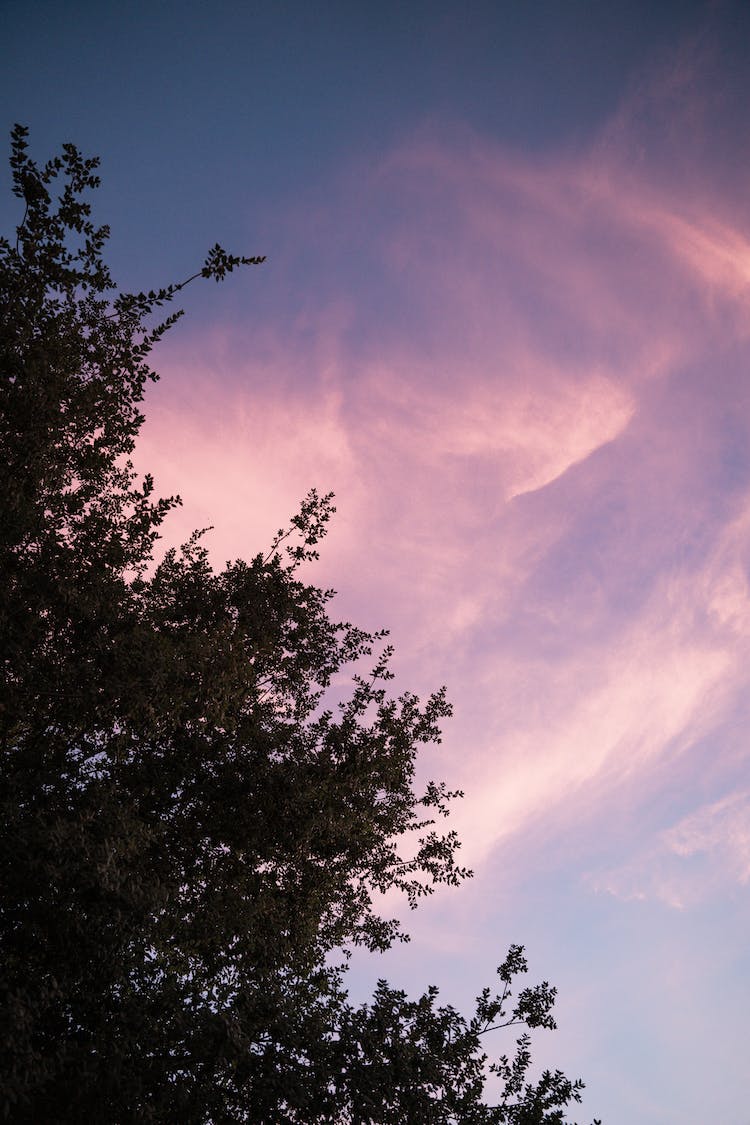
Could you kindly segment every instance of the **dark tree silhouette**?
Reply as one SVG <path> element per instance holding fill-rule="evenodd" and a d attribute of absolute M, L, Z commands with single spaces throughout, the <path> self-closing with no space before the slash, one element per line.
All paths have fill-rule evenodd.
<path fill-rule="evenodd" d="M 370 1005 L 352 1006 L 343 987 L 346 952 L 355 944 L 382 951 L 402 934 L 373 908 L 374 894 L 398 887 L 413 905 L 439 883 L 457 884 L 469 873 L 456 863 L 457 837 L 435 827 L 456 795 L 437 782 L 414 789 L 417 748 L 435 741 L 449 708 L 442 690 L 422 704 L 410 693 L 392 697 L 385 634 L 370 634 L 328 616 L 332 595 L 302 578 L 333 511 L 330 497 L 312 493 L 266 553 L 213 570 L 198 533 L 156 565 L 152 556 L 160 525 L 179 499 L 155 499 L 152 477 L 138 480 L 131 463 L 151 349 L 180 313 L 150 328 L 153 315 L 195 277 L 215 278 L 264 259 L 232 256 L 216 245 L 200 271 L 183 283 L 137 295 L 117 291 L 101 255 L 109 230 L 93 225 L 85 192 L 97 186 L 96 163 L 69 144 L 43 167 L 29 157 L 24 127 L 12 134 L 13 189 L 24 211 L 14 239 L 0 239 L 0 337 L 2 480 L 0 619 L 3 667 L 0 707 L 0 1103 L 12 1122 L 363 1122 L 392 1123 L 557 1122 L 582 1088 L 557 1072 L 528 1083 L 529 1039 L 522 1034 L 514 1058 L 494 1064 L 505 1090 L 499 1106 L 485 1104 L 483 1034 L 497 1024 L 551 1027 L 554 991 L 545 984 L 511 997 L 512 979 L 527 967 L 517 946 L 500 968 L 500 996 L 484 992 L 469 1020 L 438 1003 L 434 988 L 416 1002 L 380 983 Z M 352 687 L 344 701 L 326 706 L 330 679 L 349 667 Z"/>

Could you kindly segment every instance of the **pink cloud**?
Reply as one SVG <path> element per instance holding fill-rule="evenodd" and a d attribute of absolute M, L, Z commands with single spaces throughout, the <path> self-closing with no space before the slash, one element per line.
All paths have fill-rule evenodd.
<path fill-rule="evenodd" d="M 356 291 L 330 283 L 305 297 L 304 308 L 263 329 L 262 361 L 244 359 L 257 326 L 233 326 L 234 347 L 217 337 L 211 382 L 186 351 L 175 353 L 146 428 L 140 456 L 166 490 L 182 490 L 188 503 L 175 523 L 183 538 L 194 525 L 216 524 L 210 543 L 217 560 L 260 550 L 311 485 L 336 491 L 340 510 L 318 575 L 341 590 L 342 612 L 374 625 L 392 624 L 402 678 L 422 690 L 446 680 L 458 712 L 432 772 L 446 772 L 469 793 L 457 822 L 475 862 L 547 813 L 575 819 L 595 796 L 605 817 L 623 786 L 646 785 L 658 762 L 675 762 L 725 718 L 746 686 L 750 610 L 746 574 L 750 537 L 748 484 L 718 474 L 727 423 L 723 403 L 735 388 L 716 358 L 746 345 L 750 242 L 728 207 L 707 211 L 699 191 L 622 164 L 628 134 L 623 121 L 604 143 L 582 155 L 523 161 L 478 138 L 421 139 L 390 154 L 320 226 L 320 238 L 346 275 L 350 243 L 361 247 L 369 277 Z M 387 291 L 391 312 L 373 333 L 370 304 Z M 746 436 L 750 422 L 744 402 L 730 416 Z M 365 210 L 370 238 L 360 233 Z"/>
<path fill-rule="evenodd" d="M 605 443 L 614 439 L 630 421 L 634 410 L 632 399 L 619 385 L 594 371 L 572 381 L 563 373 L 541 369 L 540 363 L 516 380 L 504 379 L 502 372 L 494 385 L 489 379 L 477 380 L 475 371 L 456 371 L 453 385 L 438 387 L 430 397 L 409 378 L 410 372 L 389 366 L 366 371 L 369 388 L 367 410 L 380 421 L 380 437 L 388 443 L 393 455 L 420 459 L 438 469 L 449 461 L 482 459 L 495 478 L 497 493 L 496 511 L 513 498 L 546 486 Z"/>
<path fill-rule="evenodd" d="M 717 853 L 717 857 L 724 872 L 742 883 L 750 882 L 750 791 L 732 793 L 718 801 L 702 807 L 683 819 L 664 834 L 664 841 L 668 849 L 678 856 L 687 857 L 702 853 Z"/>
<path fill-rule="evenodd" d="M 733 791 L 719 800 L 702 805 L 659 834 L 649 847 L 615 868 L 589 877 L 589 883 L 595 889 L 625 900 L 655 900 L 675 909 L 693 907 L 708 898 L 731 894 L 734 887 L 746 886 L 750 880 L 750 791 Z"/>

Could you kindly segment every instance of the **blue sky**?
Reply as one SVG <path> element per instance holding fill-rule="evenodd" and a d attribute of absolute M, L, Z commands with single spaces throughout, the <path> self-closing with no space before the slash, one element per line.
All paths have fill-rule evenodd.
<path fill-rule="evenodd" d="M 0 15 L 0 92 L 6 128 L 23 121 L 41 160 L 68 139 L 103 158 L 96 216 L 112 225 L 112 270 L 125 286 L 150 287 L 191 274 L 215 240 L 240 253 L 269 255 L 263 268 L 185 292 L 188 315 L 153 357 L 163 379 L 149 396 L 138 464 L 186 501 L 167 532 L 176 542 L 209 523 L 215 561 L 261 550 L 311 486 L 337 492 L 338 511 L 317 575 L 337 590 L 340 615 L 393 632 L 399 686 L 424 693 L 444 682 L 456 709 L 441 747 L 419 766 L 467 792 L 455 818 L 475 880 L 437 896 L 407 920 L 414 941 L 374 964 L 357 958 L 351 984 L 359 995 L 380 975 L 414 991 L 435 981 L 448 1001 L 468 1005 L 513 941 L 527 944 L 532 974 L 559 985 L 559 1030 L 538 1042 L 539 1058 L 587 1080 L 586 1111 L 612 1125 L 747 1125 L 745 1023 L 748 993 L 750 568 L 750 165 L 747 142 L 750 8 L 734 3 L 94 4 L 6 3 Z M 5 192 L 0 212 L 6 230 L 16 221 L 15 201 Z"/>
<path fill-rule="evenodd" d="M 2 90 L 6 120 L 24 120 L 44 150 L 73 135 L 78 146 L 101 154 L 107 167 L 102 199 L 114 226 L 113 250 L 126 260 L 164 254 L 166 264 L 178 263 L 188 237 L 199 245 L 218 234 L 261 234 L 260 214 L 280 203 L 324 195 L 345 163 L 375 155 L 428 121 L 466 126 L 525 152 L 583 143 L 613 112 L 639 67 L 706 23 L 705 4 L 558 2 L 520 4 L 419 2 L 411 4 L 281 3 L 59 3 L 6 1 L 2 18 L 5 45 Z"/>

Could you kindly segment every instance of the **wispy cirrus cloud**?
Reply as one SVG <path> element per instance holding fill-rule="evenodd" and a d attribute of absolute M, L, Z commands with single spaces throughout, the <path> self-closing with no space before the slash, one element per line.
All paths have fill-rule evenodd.
<path fill-rule="evenodd" d="M 679 757 L 724 718 L 747 683 L 750 462 L 750 402 L 742 387 L 740 356 L 746 356 L 750 242 L 742 218 L 724 201 L 707 207 L 706 190 L 628 159 L 639 125 L 626 115 L 589 151 L 526 160 L 476 136 L 424 133 L 378 162 L 316 221 L 318 233 L 304 253 L 328 264 L 293 313 L 284 296 L 263 332 L 263 363 L 245 358 L 258 325 L 236 326 L 215 354 L 213 382 L 178 350 L 180 395 L 165 390 L 150 415 L 141 456 L 167 489 L 178 488 L 190 499 L 178 527 L 215 523 L 212 541 L 218 559 L 259 549 L 310 485 L 336 490 L 340 511 L 321 569 L 341 591 L 346 612 L 393 626 L 404 674 L 420 683 L 447 681 L 458 710 L 442 762 L 468 793 L 461 828 L 476 858 L 525 828 L 546 810 L 573 818 L 594 798 L 605 812 L 635 776 L 646 786 L 655 762 Z"/>
<path fill-rule="evenodd" d="M 676 909 L 692 907 L 708 899 L 731 894 L 734 889 L 745 887 L 750 881 L 750 790 L 731 791 L 717 800 L 703 804 L 658 834 L 649 846 L 624 863 L 606 871 L 588 876 L 587 882 L 596 890 L 624 900 L 654 900 Z"/>

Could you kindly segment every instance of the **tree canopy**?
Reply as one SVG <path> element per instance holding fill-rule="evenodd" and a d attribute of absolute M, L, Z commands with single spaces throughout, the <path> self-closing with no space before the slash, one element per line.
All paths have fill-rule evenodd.
<path fill-rule="evenodd" d="M 0 1107 L 13 1122 L 156 1122 L 445 1123 L 560 1123 L 582 1087 L 556 1071 L 531 1082 L 528 1028 L 551 1026 L 555 990 L 545 984 L 512 994 L 514 978 L 526 968 L 521 948 L 513 946 L 499 970 L 499 991 L 484 990 L 470 1018 L 439 1002 L 434 988 L 415 1001 L 381 981 L 369 1004 L 353 1006 L 344 988 L 347 951 L 357 945 L 380 952 L 405 935 L 374 906 L 380 893 L 398 888 L 412 906 L 439 884 L 457 884 L 469 874 L 457 861 L 458 838 L 439 826 L 456 794 L 439 781 L 415 787 L 416 752 L 437 740 L 450 709 L 442 688 L 423 703 L 411 693 L 392 694 L 386 633 L 370 633 L 330 616 L 333 594 L 305 578 L 333 511 L 332 496 L 312 492 L 265 552 L 215 571 L 199 534 L 156 558 L 159 527 L 180 499 L 155 497 L 153 478 L 139 479 L 131 462 L 153 347 L 182 314 L 158 315 L 195 278 L 216 279 L 265 259 L 232 256 L 216 245 L 193 278 L 145 293 L 118 291 L 103 258 L 109 228 L 93 224 L 87 193 L 98 186 L 97 164 L 69 144 L 43 166 L 30 159 L 24 127 L 12 133 L 11 172 L 21 215 L 14 237 L 0 239 L 0 369 L 3 519 L 0 523 L 2 678 L 0 702 Z M 524 1026 L 513 1057 L 492 1064 L 504 1091 L 496 1105 L 485 1101 L 485 1031 L 510 1023 Z M 349 693 L 331 702 L 330 684 L 348 672 Z"/>

